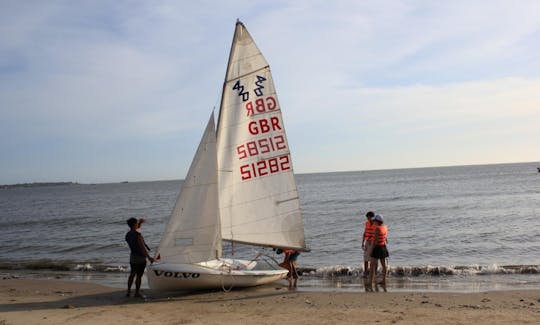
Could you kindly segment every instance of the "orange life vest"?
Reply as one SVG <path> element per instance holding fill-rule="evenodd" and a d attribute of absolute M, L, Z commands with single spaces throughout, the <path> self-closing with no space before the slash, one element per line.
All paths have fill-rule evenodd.
<path fill-rule="evenodd" d="M 388 233 L 387 226 L 385 225 L 376 225 L 375 228 L 376 228 L 380 231 L 378 231 L 378 236 L 376 244 L 376 246 L 382 246 L 386 245 L 387 239 L 387 231 Z"/>
<path fill-rule="evenodd" d="M 374 222 L 366 221 L 365 226 L 364 236 L 364 240 L 373 242 L 374 238 L 375 224 Z"/>

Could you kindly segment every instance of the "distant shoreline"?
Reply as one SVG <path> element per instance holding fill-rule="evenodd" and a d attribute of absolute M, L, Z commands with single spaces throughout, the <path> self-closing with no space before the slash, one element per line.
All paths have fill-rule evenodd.
<path fill-rule="evenodd" d="M 0 189 L 19 188 L 41 187 L 59 186 L 72 185 L 79 185 L 79 183 L 75 182 L 35 182 L 33 183 L 24 183 L 14 184 L 4 185 L 0 185 Z"/>

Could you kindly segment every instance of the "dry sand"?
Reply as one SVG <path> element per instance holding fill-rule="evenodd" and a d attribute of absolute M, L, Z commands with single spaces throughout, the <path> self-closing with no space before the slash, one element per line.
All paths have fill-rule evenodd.
<path fill-rule="evenodd" d="M 210 324 L 357 324 L 361 323 L 400 324 L 540 324 L 540 290 L 510 291 L 498 291 L 482 293 L 353 292 L 318 292 L 290 291 L 285 288 L 273 286 L 255 289 L 183 294 L 158 294 L 146 290 L 147 299 L 124 297 L 124 290 L 92 284 L 51 280 L 15 279 L 0 280 L 0 325 L 13 324 Z"/>

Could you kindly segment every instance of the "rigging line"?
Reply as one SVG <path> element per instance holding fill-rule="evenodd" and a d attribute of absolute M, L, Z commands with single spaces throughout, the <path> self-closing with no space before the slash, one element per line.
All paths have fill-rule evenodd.
<path fill-rule="evenodd" d="M 233 227 L 233 216 L 231 216 L 227 219 L 229 219 L 230 235 L 231 240 L 235 239 L 234 238 Z M 232 241 L 231 244 L 231 256 L 234 257 L 234 241 Z M 224 217 L 221 214 L 221 207 L 219 211 L 220 213 L 220 218 Z M 233 183 L 231 187 L 235 188 L 234 187 L 235 184 Z M 222 229 L 223 231 L 223 228 Z"/>
<path fill-rule="evenodd" d="M 246 267 L 247 269 L 247 266 L 256 261 L 263 253 L 264 252 L 259 252 L 254 258 L 249 261 L 249 263 L 247 263 Z"/>
<path fill-rule="evenodd" d="M 269 255 L 265 253 L 264 252 L 263 256 L 268 258 L 272 260 L 275 264 L 279 265 L 280 262 L 276 260 L 276 259 Z"/>

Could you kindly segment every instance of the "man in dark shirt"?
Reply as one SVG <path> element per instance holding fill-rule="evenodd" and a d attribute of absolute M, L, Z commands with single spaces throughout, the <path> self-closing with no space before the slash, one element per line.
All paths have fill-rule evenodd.
<path fill-rule="evenodd" d="M 139 221 L 135 218 L 131 218 L 126 221 L 131 230 L 126 233 L 125 239 L 129 245 L 131 251 L 130 258 L 130 263 L 131 271 L 128 280 L 128 287 L 126 296 L 129 297 L 131 292 L 131 288 L 136 275 L 135 285 L 136 285 L 135 297 L 142 297 L 140 290 L 141 283 L 146 265 L 146 259 L 148 258 L 152 264 L 154 260 L 149 254 L 142 234 L 138 231 L 139 225 Z"/>

